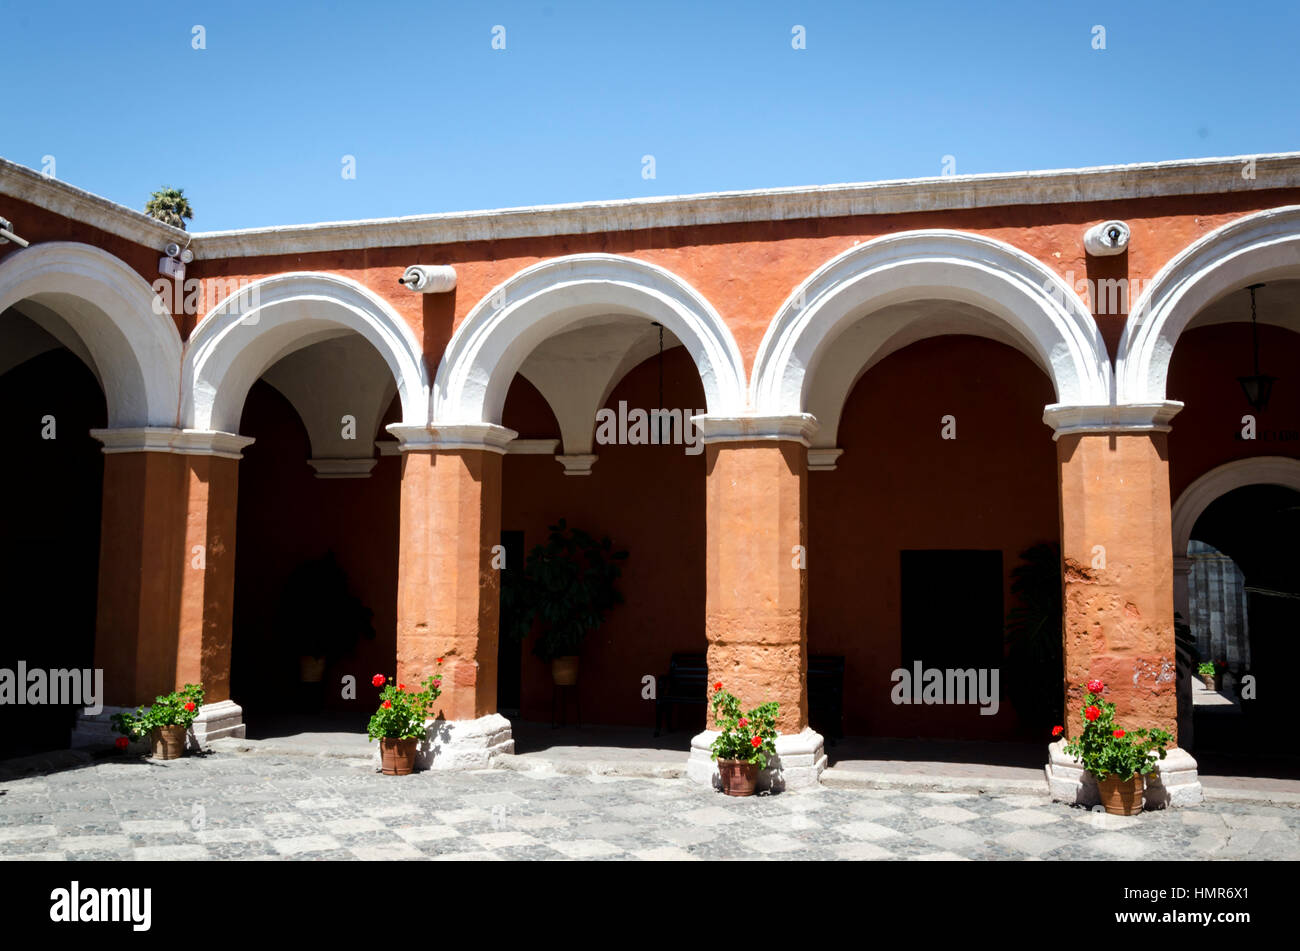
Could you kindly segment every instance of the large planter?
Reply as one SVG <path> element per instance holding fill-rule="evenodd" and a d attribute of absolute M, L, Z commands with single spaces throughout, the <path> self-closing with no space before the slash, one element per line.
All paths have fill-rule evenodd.
<path fill-rule="evenodd" d="M 1114 774 L 1109 774 L 1106 778 L 1097 781 L 1101 803 L 1108 814 L 1126 816 L 1133 816 L 1142 813 L 1144 801 L 1144 777 L 1138 773 L 1128 780 L 1124 780 Z"/>
<path fill-rule="evenodd" d="M 418 741 L 416 738 L 403 739 L 381 738 L 379 741 L 380 745 L 382 774 L 387 775 L 408 775 L 413 773 L 415 764 Z"/>
<path fill-rule="evenodd" d="M 733 796 L 750 796 L 755 795 L 758 775 L 758 764 L 739 760 L 719 758 L 718 765 L 723 793 Z"/>
<path fill-rule="evenodd" d="M 323 679 L 326 663 L 326 658 L 322 656 L 318 657 L 303 655 L 299 657 L 300 665 L 300 681 L 306 684 L 320 683 Z"/>
<path fill-rule="evenodd" d="M 152 757 L 156 759 L 168 760 L 180 758 L 184 754 L 186 742 L 187 727 L 178 725 L 170 725 L 156 728 L 149 733 L 152 746 Z"/>
<path fill-rule="evenodd" d="M 579 667 L 579 657 L 575 654 L 554 658 L 551 662 L 551 669 L 554 684 L 558 686 L 571 686 L 577 684 Z"/>
<path fill-rule="evenodd" d="M 1201 674 L 1200 677 L 1207 688 L 1212 691 L 1217 691 L 1216 680 L 1216 675 L 1212 674 Z"/>

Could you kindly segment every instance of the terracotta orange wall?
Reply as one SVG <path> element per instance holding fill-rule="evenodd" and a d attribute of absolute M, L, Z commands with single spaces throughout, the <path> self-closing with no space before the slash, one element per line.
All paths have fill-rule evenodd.
<path fill-rule="evenodd" d="M 791 291 L 820 265 L 854 245 L 882 235 L 915 229 L 946 228 L 985 234 L 1019 247 L 1063 275 L 1073 270 L 1076 280 L 1125 277 L 1148 280 L 1163 264 L 1197 238 L 1244 214 L 1300 201 L 1300 189 L 1085 203 L 1016 206 L 931 212 L 652 229 L 614 233 L 512 239 L 390 249 L 383 248 L 196 262 L 190 276 L 257 278 L 293 270 L 320 270 L 340 273 L 356 279 L 384 297 L 415 329 L 431 366 L 435 366 L 456 325 L 498 284 L 528 266 L 546 258 L 575 253 L 602 252 L 629 255 L 664 266 L 694 285 L 721 313 L 736 339 L 748 369 L 774 312 Z M 1087 226 L 1112 218 L 1127 220 L 1134 234 L 1129 252 L 1115 258 L 1087 260 L 1081 238 Z M 396 284 L 404 266 L 414 263 L 452 264 L 458 269 L 458 287 L 446 295 L 411 294 Z M 1099 324 L 1113 354 L 1126 315 L 1099 317 Z"/>
<path fill-rule="evenodd" d="M 1182 334 L 1175 348 L 1166 391 L 1168 398 L 1187 404 L 1173 420 L 1169 437 L 1171 496 L 1173 502 L 1197 478 L 1219 465 L 1238 459 L 1263 455 L 1300 458 L 1300 377 L 1295 373 L 1300 364 L 1300 334 L 1275 326 L 1259 324 L 1261 371 L 1279 377 L 1266 411 L 1256 413 L 1246 402 L 1236 377 L 1253 372 L 1250 326 L 1246 322 L 1200 327 Z M 1241 440 L 1242 417 L 1249 413 L 1257 417 L 1257 440 Z"/>
<path fill-rule="evenodd" d="M 1051 383 L 1039 369 L 1015 350 L 981 338 L 949 335 L 916 343 L 886 358 L 864 375 L 848 398 L 837 443 L 844 451 L 834 472 L 809 472 L 809 653 L 845 655 L 845 731 L 849 734 L 975 738 L 1012 736 L 1017 730 L 1016 717 L 1006 697 L 996 716 L 980 716 L 976 706 L 893 705 L 891 672 L 900 665 L 900 551 L 907 549 L 1001 549 L 1005 579 L 1004 607 L 1011 608 L 1010 577 L 1022 551 L 1037 543 L 1059 541 L 1055 446 L 1050 429 L 1041 422 L 1042 407 L 1053 400 Z M 941 440 L 941 417 L 956 416 L 957 440 Z"/>
<path fill-rule="evenodd" d="M 654 726 L 653 702 L 641 698 L 642 676 L 665 673 L 673 651 L 705 652 L 704 619 L 704 453 L 688 457 L 681 446 L 595 446 L 598 459 L 590 476 L 568 477 L 551 455 L 505 457 L 502 529 L 525 531 L 525 551 L 546 540 L 547 526 L 564 517 L 571 526 L 610 537 L 616 547 L 629 551 L 620 585 L 626 603 L 614 608 L 603 628 L 588 637 L 581 656 L 580 690 L 583 722 Z M 505 404 L 504 423 L 529 438 L 557 437 L 559 429 L 541 395 L 523 377 L 516 377 Z M 673 348 L 665 354 L 664 402 L 671 408 L 699 409 L 705 406 L 697 372 L 683 348 Z M 524 646 L 520 709 L 524 720 L 550 721 L 552 689 L 549 667 L 531 653 L 531 641 Z M 607 405 L 616 410 L 620 399 L 644 409 L 659 405 L 656 358 L 633 369 L 613 391 Z M 685 716 L 678 716 L 678 729 L 688 726 Z"/>

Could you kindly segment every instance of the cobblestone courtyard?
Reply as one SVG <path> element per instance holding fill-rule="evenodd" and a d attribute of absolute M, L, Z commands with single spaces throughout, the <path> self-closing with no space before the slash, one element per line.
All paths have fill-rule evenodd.
<path fill-rule="evenodd" d="M 1117 818 L 1053 803 L 1044 795 L 989 795 L 861 789 L 830 789 L 744 799 L 729 798 L 679 779 L 603 778 L 502 770 L 386 777 L 353 760 L 217 753 L 168 762 L 108 759 L 43 775 L 35 774 L 0 782 L 0 859 L 185 859 L 879 859 L 1300 859 L 1300 806 L 1211 801 L 1198 808 Z"/>

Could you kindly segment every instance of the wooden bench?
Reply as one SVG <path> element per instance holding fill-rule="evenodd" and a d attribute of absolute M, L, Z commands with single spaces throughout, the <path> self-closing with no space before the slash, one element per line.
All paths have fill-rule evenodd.
<path fill-rule="evenodd" d="M 667 722 L 669 733 L 673 730 L 673 708 L 678 705 L 706 706 L 708 702 L 708 675 L 706 655 L 702 653 L 673 653 L 670 660 L 669 672 L 657 678 L 655 709 L 656 715 L 655 736 L 659 736 L 663 725 Z"/>

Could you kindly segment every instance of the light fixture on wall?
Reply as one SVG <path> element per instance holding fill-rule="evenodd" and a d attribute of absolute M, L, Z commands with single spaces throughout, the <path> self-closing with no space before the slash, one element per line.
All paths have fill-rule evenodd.
<path fill-rule="evenodd" d="M 1277 378 L 1269 375 L 1261 374 L 1259 368 L 1259 348 L 1256 306 L 1256 290 L 1266 285 L 1260 283 L 1249 285 L 1251 300 L 1251 313 L 1254 367 L 1254 374 L 1250 376 L 1242 376 L 1238 379 L 1248 403 L 1256 410 L 1261 412 L 1265 410 L 1270 398 L 1273 385 Z"/>

